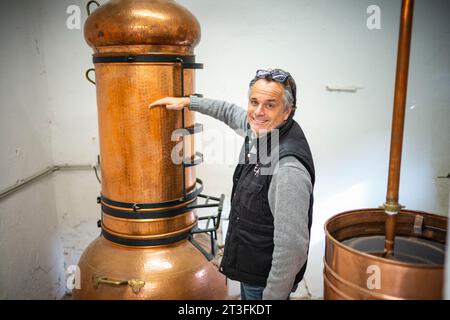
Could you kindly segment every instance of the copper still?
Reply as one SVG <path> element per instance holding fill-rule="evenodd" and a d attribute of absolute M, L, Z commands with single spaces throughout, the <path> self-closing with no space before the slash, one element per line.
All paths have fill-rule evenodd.
<path fill-rule="evenodd" d="M 194 135 L 202 130 L 202 126 L 195 123 L 194 114 L 187 110 L 176 112 L 160 108 L 148 109 L 149 103 L 166 96 L 188 96 L 194 94 L 195 69 L 201 69 L 203 65 L 196 63 L 193 50 L 200 40 L 200 25 L 192 14 L 172 0 L 112 0 L 101 6 L 95 1 L 88 2 L 89 17 L 84 25 L 85 40 L 94 49 L 95 80 L 87 79 L 96 84 L 101 164 L 101 195 L 98 200 L 102 208 L 101 236 L 92 242 L 79 260 L 81 287 L 73 291 L 74 299 L 227 299 L 226 279 L 218 270 L 215 240 L 224 198 L 201 195 L 202 182 L 196 178 L 195 166 L 202 162 L 202 155 L 195 151 Z M 218 215 L 198 218 L 196 210 L 205 207 L 218 207 Z M 207 228 L 198 227 L 198 220 L 208 220 Z M 206 198 L 206 204 L 197 204 L 198 198 Z M 99 7 L 91 14 L 90 10 L 95 3 Z M 174 134 L 175 129 L 182 130 Z"/>
<path fill-rule="evenodd" d="M 403 0 L 400 19 L 400 27 L 392 129 L 388 184 L 386 203 L 379 209 L 363 209 L 341 213 L 328 220 L 325 225 L 326 244 L 324 263 L 324 299 L 442 299 L 443 289 L 445 250 L 448 218 L 419 211 L 406 210 L 398 202 L 405 108 L 414 2 L 413 0 Z"/>

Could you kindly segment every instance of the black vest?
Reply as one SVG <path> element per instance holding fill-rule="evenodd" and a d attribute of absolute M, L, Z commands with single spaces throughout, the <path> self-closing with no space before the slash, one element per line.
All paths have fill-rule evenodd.
<path fill-rule="evenodd" d="M 249 157 L 249 137 L 247 136 L 241 152 L 240 161 L 236 168 L 233 178 L 233 186 L 228 231 L 226 237 L 224 253 L 220 268 L 221 272 L 231 279 L 251 284 L 265 287 L 272 263 L 272 257 L 274 246 L 273 236 L 274 232 L 274 222 L 273 215 L 270 209 L 268 199 L 268 193 L 274 167 L 279 159 L 288 156 L 294 156 L 305 166 L 311 177 L 311 181 L 314 187 L 315 175 L 313 161 L 309 146 L 301 127 L 293 119 L 289 120 L 279 128 L 279 144 L 271 148 L 271 133 L 265 139 L 261 138 L 252 140 L 257 145 L 256 160 L 253 155 Z M 309 219 L 308 226 L 309 233 L 312 225 L 313 196 L 311 193 L 308 215 Z M 296 276 L 294 286 L 302 280 L 306 267 L 306 262 Z M 267 164 L 269 158 L 271 163 Z M 267 157 L 263 156 L 267 153 Z"/>

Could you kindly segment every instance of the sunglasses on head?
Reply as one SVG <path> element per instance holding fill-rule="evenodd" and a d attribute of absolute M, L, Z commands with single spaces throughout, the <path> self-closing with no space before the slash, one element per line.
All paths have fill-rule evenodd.
<path fill-rule="evenodd" d="M 275 81 L 279 82 L 284 84 L 288 79 L 291 75 L 287 72 L 282 71 L 278 70 L 257 70 L 256 75 L 257 78 L 264 79 L 269 77 Z"/>

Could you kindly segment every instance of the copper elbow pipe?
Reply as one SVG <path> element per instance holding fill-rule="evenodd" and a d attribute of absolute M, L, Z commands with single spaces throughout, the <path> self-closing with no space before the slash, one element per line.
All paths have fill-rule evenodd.
<path fill-rule="evenodd" d="M 405 108 L 406 102 L 411 40 L 413 18 L 414 0 L 403 0 L 400 19 L 400 29 L 399 34 L 397 63 L 395 89 L 394 98 L 394 105 L 392 125 L 389 169 L 388 184 L 385 208 L 385 212 L 387 213 L 385 226 L 386 230 L 385 245 L 385 256 L 392 256 L 394 251 L 395 234 L 396 224 L 396 216 L 401 208 L 398 201 L 402 149 L 404 128 Z"/>

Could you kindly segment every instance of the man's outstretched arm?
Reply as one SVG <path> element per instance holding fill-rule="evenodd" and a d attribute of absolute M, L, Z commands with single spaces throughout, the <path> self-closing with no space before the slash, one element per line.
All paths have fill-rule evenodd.
<path fill-rule="evenodd" d="M 225 123 L 234 130 L 239 130 L 242 136 L 246 130 L 246 111 L 242 108 L 234 104 L 223 101 L 204 98 L 200 98 L 196 96 L 192 96 L 188 98 L 183 98 L 169 97 L 158 100 L 151 104 L 150 108 L 158 106 L 166 106 L 167 109 L 172 110 L 181 110 L 186 107 L 192 111 L 196 111 L 205 114 Z"/>

